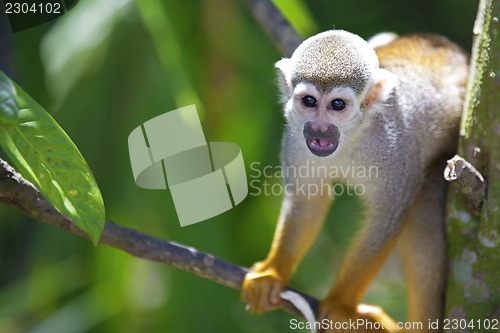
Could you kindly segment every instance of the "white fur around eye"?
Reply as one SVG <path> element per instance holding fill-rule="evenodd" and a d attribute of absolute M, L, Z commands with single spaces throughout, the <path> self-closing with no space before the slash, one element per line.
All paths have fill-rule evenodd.
<path fill-rule="evenodd" d="M 347 104 L 351 104 L 351 105 L 357 101 L 357 97 L 356 94 L 352 88 L 348 87 L 336 87 L 332 89 L 326 95 L 328 100 L 332 101 L 335 99 L 340 99 L 344 100 Z"/>
<path fill-rule="evenodd" d="M 294 96 L 301 98 L 309 95 L 317 99 L 318 99 L 321 94 L 319 90 L 312 84 L 304 82 L 302 82 L 297 84 L 293 92 Z"/>

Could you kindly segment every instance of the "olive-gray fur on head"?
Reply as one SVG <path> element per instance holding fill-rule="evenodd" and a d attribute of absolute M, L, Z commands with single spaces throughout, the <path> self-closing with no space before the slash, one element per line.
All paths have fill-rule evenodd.
<path fill-rule="evenodd" d="M 343 30 L 330 30 L 318 34 L 307 39 L 295 50 L 290 59 L 285 58 L 276 63 L 276 68 L 281 70 L 285 84 L 293 87 L 300 82 L 308 82 L 314 85 L 325 89 L 336 86 L 344 86 L 353 88 L 359 96 L 372 76 L 375 69 L 379 67 L 378 57 L 371 46 L 359 36 Z"/>

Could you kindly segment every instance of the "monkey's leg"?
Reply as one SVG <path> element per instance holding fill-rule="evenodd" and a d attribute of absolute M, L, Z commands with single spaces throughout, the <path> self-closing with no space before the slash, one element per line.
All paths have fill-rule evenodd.
<path fill-rule="evenodd" d="M 398 200 L 396 196 L 387 200 L 391 205 L 378 206 L 368 211 L 369 219 L 352 245 L 346 257 L 333 287 L 325 299 L 321 302 L 320 307 L 319 319 L 328 319 L 341 324 L 359 320 L 375 323 L 377 328 L 381 324 L 387 329 L 374 329 L 370 326 L 364 325 L 347 326 L 347 329 L 336 330 L 331 329 L 326 332 L 393 332 L 396 330 L 386 328 L 395 325 L 394 321 L 383 312 L 381 308 L 359 304 L 366 290 L 394 247 L 403 225 L 403 214 L 406 210 L 402 202 L 406 202 L 407 198 Z"/>
<path fill-rule="evenodd" d="M 447 187 L 442 175 L 443 164 L 439 164 L 438 169 L 434 168 L 427 177 L 409 212 L 408 219 L 402 234 L 401 252 L 406 276 L 408 301 L 408 322 L 421 322 L 424 328 L 418 332 L 430 332 L 428 322 L 442 319 L 444 304 L 444 296 L 446 280 L 446 262 L 447 256 L 444 220 L 444 211 Z"/>
<path fill-rule="evenodd" d="M 287 284 L 291 275 L 316 238 L 321 228 L 331 200 L 326 190 L 324 194 L 309 198 L 305 196 L 290 195 L 283 201 L 281 213 L 270 252 L 265 260 L 254 265 L 246 276 L 242 288 L 242 299 L 248 303 L 250 311 L 257 312 L 267 311 L 278 307 L 281 302 L 280 293 Z"/>

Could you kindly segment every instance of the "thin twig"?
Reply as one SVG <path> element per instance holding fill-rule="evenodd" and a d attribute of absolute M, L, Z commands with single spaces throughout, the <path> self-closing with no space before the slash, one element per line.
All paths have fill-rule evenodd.
<path fill-rule="evenodd" d="M 240 290 L 243 279 L 248 269 L 232 264 L 217 258 L 212 255 L 200 252 L 193 248 L 160 239 L 107 221 L 99 243 L 108 246 L 125 251 L 134 256 L 165 264 L 194 274 L 234 289 Z M 0 202 L 7 206 L 15 208 L 35 220 L 51 225 L 68 232 L 88 239 L 87 235 L 67 218 L 61 215 L 41 194 L 35 186 L 25 179 L 6 162 L 0 159 Z M 284 310 L 297 316 L 302 317 L 301 313 L 295 309 L 291 303 L 286 302 L 282 305 Z M 319 301 L 309 296 L 301 294 L 307 301 L 316 313 Z"/>
<path fill-rule="evenodd" d="M 452 184 L 452 186 L 464 196 L 469 207 L 474 210 L 480 207 L 481 203 L 486 199 L 486 183 L 483 176 L 481 174 L 474 166 L 459 155 L 455 155 L 452 159 L 448 160 L 444 173 L 445 179 Z"/>

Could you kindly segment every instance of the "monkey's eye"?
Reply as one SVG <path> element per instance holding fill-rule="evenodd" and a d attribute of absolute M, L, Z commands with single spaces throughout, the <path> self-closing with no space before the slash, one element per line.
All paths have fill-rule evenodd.
<path fill-rule="evenodd" d="M 316 106 L 317 102 L 317 101 L 314 97 L 310 96 L 306 96 L 302 98 L 302 100 L 303 104 L 307 107 L 312 107 Z"/>
<path fill-rule="evenodd" d="M 334 99 L 330 104 L 331 109 L 338 111 L 344 110 L 346 106 L 346 102 L 344 100 L 340 99 Z"/>

